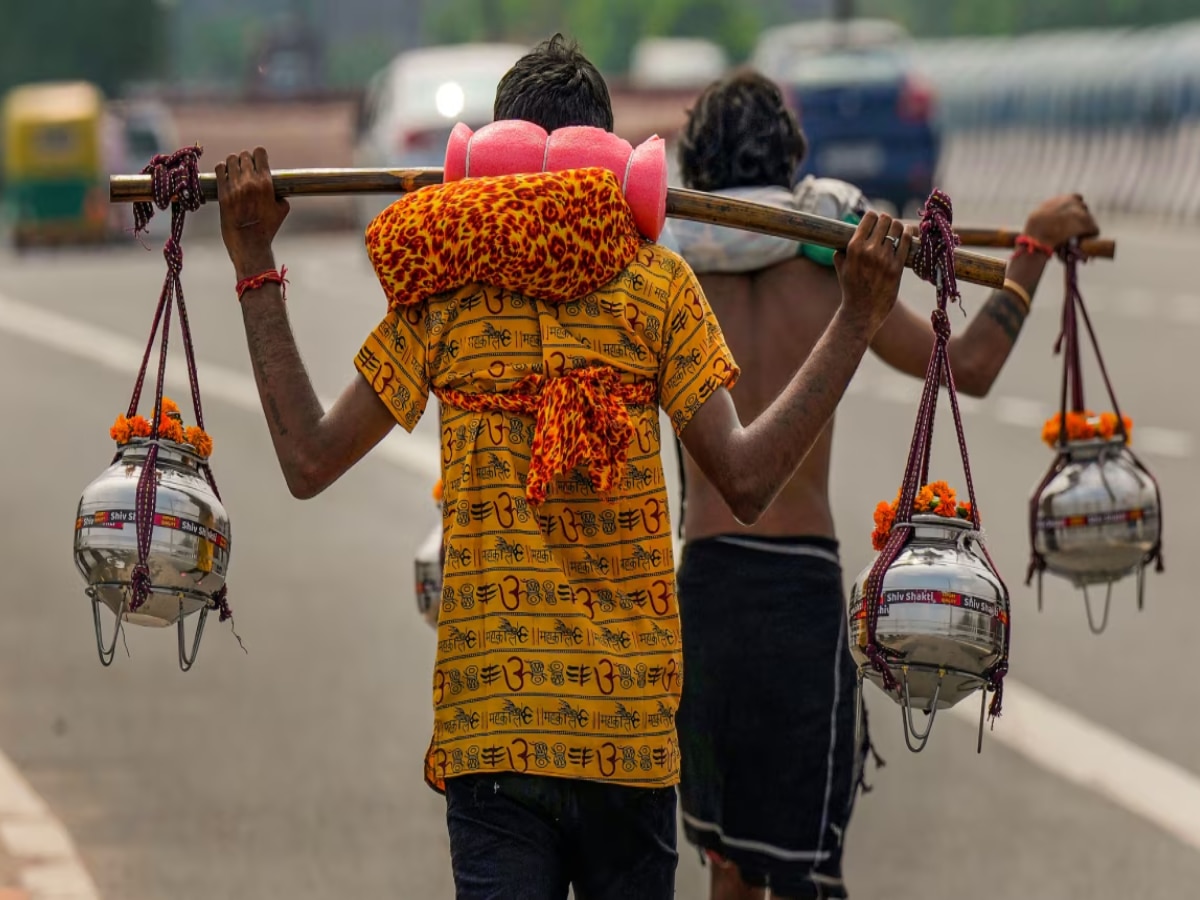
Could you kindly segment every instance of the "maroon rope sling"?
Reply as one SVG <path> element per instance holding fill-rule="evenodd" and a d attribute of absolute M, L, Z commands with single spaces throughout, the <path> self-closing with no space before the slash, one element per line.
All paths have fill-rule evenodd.
<path fill-rule="evenodd" d="M 913 269 L 921 278 L 937 286 L 937 305 L 931 317 L 935 340 L 927 370 L 906 467 L 902 482 L 896 521 L 867 578 L 862 599 L 866 628 L 865 654 L 881 677 L 885 690 L 896 691 L 899 685 L 889 663 L 896 661 L 894 655 L 877 641 L 877 630 L 884 576 L 910 540 L 914 527 L 910 521 L 918 489 L 928 480 L 936 406 L 943 379 L 949 397 L 970 503 L 970 522 L 977 532 L 981 527 L 954 378 L 948 355 L 948 346 L 951 330 L 947 309 L 951 302 L 961 302 L 954 271 L 953 252 L 960 240 L 952 231 L 952 206 L 949 196 L 935 189 L 921 211 L 920 243 Z M 988 716 L 1000 715 L 1003 679 L 1008 669 L 1009 635 L 1010 628 L 1007 618 L 1004 623 L 1004 647 L 1000 660 L 987 672 L 987 687 L 995 692 Z M 994 572 L 995 567 L 984 546 L 983 551 Z"/>
<path fill-rule="evenodd" d="M 1041 579 L 1047 565 L 1044 557 L 1036 548 L 1035 537 L 1038 527 L 1039 503 L 1044 491 L 1070 461 L 1068 446 L 1070 438 L 1067 427 L 1068 413 L 1082 413 L 1086 411 L 1081 361 L 1079 323 L 1081 319 L 1093 350 L 1101 377 L 1116 419 L 1114 436 L 1125 438 L 1125 451 L 1133 465 L 1146 476 L 1154 488 L 1160 524 L 1158 539 L 1142 560 L 1143 566 L 1155 563 L 1157 573 L 1163 571 L 1161 528 L 1161 493 L 1157 481 L 1130 448 L 1126 426 L 1086 308 L 1079 289 L 1078 266 L 1087 259 L 1073 242 L 1059 252 L 1065 268 L 1065 294 L 1060 333 L 1054 345 L 1054 353 L 1062 355 L 1063 361 L 1058 422 L 1059 430 L 1055 446 L 1056 456 L 1049 469 L 1032 494 L 1029 505 L 1029 530 L 1031 545 L 1031 556 L 1026 579 L 1027 586 L 1037 575 L 1039 582 L 1039 604 L 1041 593 Z M 1139 609 L 1142 603 L 1139 591 Z"/>
<path fill-rule="evenodd" d="M 204 424 L 194 351 L 181 282 L 183 255 L 181 242 L 186 213 L 196 211 L 204 202 L 199 179 L 200 146 L 178 150 L 170 155 L 156 155 L 142 172 L 152 176 L 154 203 L 142 202 L 134 204 L 134 235 L 145 231 L 154 214 L 154 207 L 171 210 L 170 232 L 163 249 L 167 272 L 154 317 L 152 329 L 132 394 L 127 415 L 132 418 L 137 411 L 153 348 L 161 326 L 161 339 L 148 453 L 136 487 L 135 519 L 137 539 L 138 561 L 131 574 L 132 595 L 130 611 L 137 611 L 149 598 L 151 581 L 147 560 L 149 556 L 157 494 L 156 468 L 172 308 L 177 307 L 196 425 L 203 430 Z M 223 585 L 212 597 L 212 608 L 219 610 L 219 622 L 233 618 L 227 599 L 227 588 Z M 201 463 L 201 470 L 219 500 L 220 495 L 210 466 L 206 460 Z"/>

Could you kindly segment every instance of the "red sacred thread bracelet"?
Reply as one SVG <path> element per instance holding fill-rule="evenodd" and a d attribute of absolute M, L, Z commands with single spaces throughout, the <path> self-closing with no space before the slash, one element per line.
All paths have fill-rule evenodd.
<path fill-rule="evenodd" d="M 271 269 L 254 276 L 248 277 L 237 282 L 236 291 L 239 302 L 246 291 L 258 289 L 269 283 L 275 283 L 280 284 L 284 299 L 286 299 L 286 265 L 278 271 Z"/>
<path fill-rule="evenodd" d="M 1022 234 L 1018 236 L 1015 243 L 1017 248 L 1016 255 L 1020 255 L 1023 253 L 1032 253 L 1036 252 L 1044 254 L 1048 258 L 1053 257 L 1055 252 L 1053 247 L 1027 235 Z"/>

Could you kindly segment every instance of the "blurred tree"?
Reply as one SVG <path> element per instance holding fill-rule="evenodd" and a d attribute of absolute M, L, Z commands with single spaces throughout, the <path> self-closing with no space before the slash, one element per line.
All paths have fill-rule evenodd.
<path fill-rule="evenodd" d="M 107 92 L 114 95 L 129 80 L 156 78 L 163 74 L 167 48 L 166 11 L 160 0 L 56 0 L 52 2 L 31 2 L 27 0 L 0 0 L 0 90 L 28 81 L 71 79 L 86 79 L 97 83 Z"/>
<path fill-rule="evenodd" d="M 643 36 L 658 35 L 705 37 L 722 45 L 737 60 L 748 54 L 763 23 L 754 3 L 746 0 L 574 0 L 568 4 L 558 0 L 446 0 L 430 12 L 428 36 L 433 43 L 499 39 L 535 43 L 560 30 L 577 39 L 586 53 L 603 70 L 610 73 L 626 70 L 634 44 Z"/>

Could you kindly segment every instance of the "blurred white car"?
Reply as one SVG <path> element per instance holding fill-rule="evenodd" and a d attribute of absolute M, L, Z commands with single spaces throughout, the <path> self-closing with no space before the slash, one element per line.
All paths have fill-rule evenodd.
<path fill-rule="evenodd" d="M 475 130 L 492 121 L 496 89 L 504 73 L 530 49 L 524 45 L 476 43 L 424 48 L 402 53 L 369 81 L 362 99 L 357 122 L 353 164 L 358 167 L 406 168 L 411 167 L 442 167 L 449 134 L 456 123 L 464 122 Z M 356 217 L 363 228 L 394 199 L 382 196 L 363 196 L 356 201 Z"/>
<path fill-rule="evenodd" d="M 629 82 L 636 89 L 662 89 L 703 88 L 712 82 L 721 78 L 729 67 L 729 60 L 723 48 L 709 40 L 697 38 L 671 38 L 662 37 L 643 39 L 637 43 L 632 53 L 629 70 Z"/>

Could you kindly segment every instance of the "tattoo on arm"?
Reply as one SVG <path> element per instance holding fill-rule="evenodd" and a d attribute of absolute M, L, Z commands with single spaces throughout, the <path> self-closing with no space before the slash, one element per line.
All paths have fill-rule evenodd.
<path fill-rule="evenodd" d="M 1010 340 L 1015 342 L 1027 316 L 1028 312 L 1023 303 L 1003 290 L 994 291 L 981 311 L 998 324 Z"/>
<path fill-rule="evenodd" d="M 276 399 L 273 394 L 269 394 L 266 398 L 274 426 L 278 434 L 282 437 L 288 435 L 288 430 L 284 422 Z"/>

